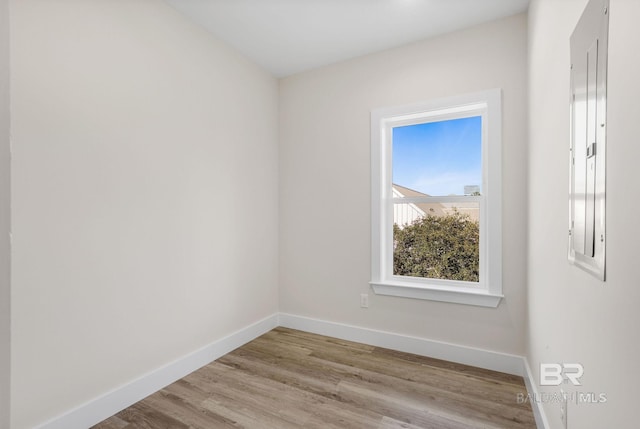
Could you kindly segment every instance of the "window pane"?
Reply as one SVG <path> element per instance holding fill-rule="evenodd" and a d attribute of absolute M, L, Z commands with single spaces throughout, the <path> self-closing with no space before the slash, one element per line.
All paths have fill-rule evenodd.
<path fill-rule="evenodd" d="M 393 249 L 393 275 L 475 282 L 479 281 L 479 202 L 451 203 L 433 203 L 394 203 Z"/>
<path fill-rule="evenodd" d="M 470 117 L 398 127 L 393 128 L 392 147 L 392 173 L 393 183 L 407 192 L 420 195 L 408 195 L 402 192 L 395 197 L 407 197 L 424 195 L 435 196 L 462 195 L 479 195 L 481 191 L 482 177 L 482 116 Z"/>

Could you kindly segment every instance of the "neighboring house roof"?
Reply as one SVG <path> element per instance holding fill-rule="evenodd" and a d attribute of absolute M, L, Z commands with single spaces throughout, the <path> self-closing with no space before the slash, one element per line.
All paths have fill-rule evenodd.
<path fill-rule="evenodd" d="M 418 203 L 396 204 L 394 208 L 394 223 L 401 225 L 410 224 L 416 219 L 426 215 L 441 216 L 449 214 L 455 209 L 462 213 L 468 214 L 472 220 L 479 220 L 479 207 L 477 203 L 456 203 L 454 207 L 435 202 L 433 203 Z M 396 184 L 392 184 L 393 196 L 397 198 L 429 197 L 430 195 Z"/>
<path fill-rule="evenodd" d="M 437 216 L 442 216 L 447 214 L 445 206 L 440 203 L 411 203 L 406 205 L 408 205 L 415 211 L 419 212 L 421 217 L 422 216 L 429 214 Z M 431 196 L 415 190 L 395 184 L 392 185 L 394 197 L 399 198 L 405 197 L 409 198 L 416 197 L 426 197 Z M 413 219 L 409 222 L 397 222 L 399 225 L 409 223 L 415 219 Z M 399 220 L 407 220 L 405 219 L 396 219 Z M 404 207 L 404 204 L 400 205 Z"/>
<path fill-rule="evenodd" d="M 395 184 L 392 184 L 393 189 L 398 192 L 404 197 L 418 197 L 431 196 L 420 192 L 394 183 Z"/>

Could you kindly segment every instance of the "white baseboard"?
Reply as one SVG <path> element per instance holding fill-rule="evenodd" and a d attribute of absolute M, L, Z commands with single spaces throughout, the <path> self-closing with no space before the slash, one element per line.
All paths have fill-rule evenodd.
<path fill-rule="evenodd" d="M 527 359 L 523 357 L 523 364 L 524 372 L 523 377 L 528 392 L 532 400 L 530 401 L 536 423 L 537 429 L 549 429 L 550 427 L 543 406 L 542 402 L 537 399 L 540 397 L 535 380 Z"/>
<path fill-rule="evenodd" d="M 523 358 L 519 356 L 437 341 L 343 324 L 283 313 L 279 314 L 279 325 L 285 327 L 371 345 L 449 361 L 506 373 L 523 376 Z"/>
<path fill-rule="evenodd" d="M 85 429 L 96 424 L 168 385 L 278 326 L 289 328 L 416 354 L 521 376 L 523 376 L 528 391 L 533 398 L 539 397 L 531 371 L 525 358 L 519 356 L 393 333 L 283 313 L 270 316 L 225 337 L 94 399 L 40 425 L 35 429 Z M 541 404 L 532 400 L 532 406 L 538 429 L 548 429 L 549 425 Z"/>
<path fill-rule="evenodd" d="M 270 316 L 229 335 L 162 367 L 144 375 L 134 380 L 45 423 L 37 427 L 37 429 L 85 429 L 96 424 L 192 372 L 228 353 L 276 327 L 278 323 L 278 315 L 274 314 Z"/>

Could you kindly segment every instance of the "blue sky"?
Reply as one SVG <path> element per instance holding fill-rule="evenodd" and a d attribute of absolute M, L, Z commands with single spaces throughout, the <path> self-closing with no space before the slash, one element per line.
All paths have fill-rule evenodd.
<path fill-rule="evenodd" d="M 481 159 L 481 116 L 399 127 L 393 128 L 393 183 L 433 196 L 454 195 L 464 195 L 464 185 L 481 185 L 482 172 Z"/>

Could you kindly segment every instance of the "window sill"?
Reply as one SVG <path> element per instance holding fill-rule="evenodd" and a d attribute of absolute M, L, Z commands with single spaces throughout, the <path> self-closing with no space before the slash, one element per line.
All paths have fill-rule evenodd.
<path fill-rule="evenodd" d="M 409 284 L 386 282 L 370 282 L 374 293 L 378 295 L 383 295 L 436 301 L 478 306 L 496 308 L 504 296 L 500 294 L 493 294 L 485 290 L 479 289 L 442 287 L 424 286 L 420 286 Z"/>

